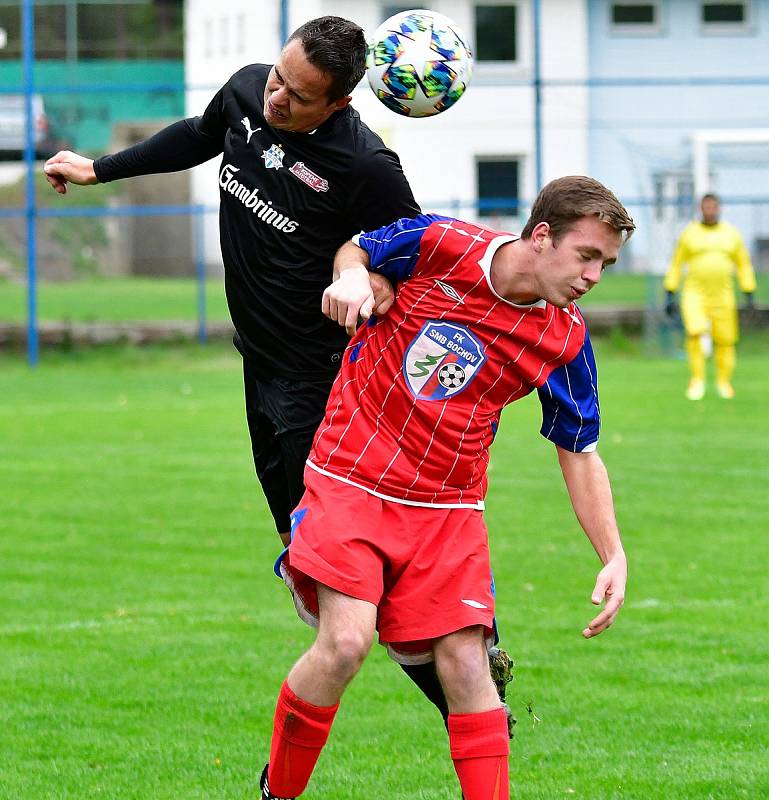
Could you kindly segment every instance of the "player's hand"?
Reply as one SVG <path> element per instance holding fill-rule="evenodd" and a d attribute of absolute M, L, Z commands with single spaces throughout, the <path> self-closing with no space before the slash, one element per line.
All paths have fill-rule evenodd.
<path fill-rule="evenodd" d="M 369 280 L 369 272 L 364 266 L 347 268 L 342 271 L 339 278 L 324 291 L 322 299 L 322 312 L 328 317 L 344 327 L 350 337 L 355 333 L 359 316 L 365 321 L 371 316 L 375 301 Z"/>
<path fill-rule="evenodd" d="M 393 303 L 395 298 L 395 294 L 393 286 L 389 279 L 378 273 L 373 272 L 369 272 L 369 282 L 374 298 L 373 313 L 380 316 L 384 314 L 389 310 Z"/>
<path fill-rule="evenodd" d="M 665 312 L 668 318 L 672 319 L 676 317 L 678 311 L 674 292 L 666 292 L 665 308 Z"/>
<path fill-rule="evenodd" d="M 599 605 L 604 601 L 604 606 L 602 610 L 588 625 L 581 633 L 586 638 L 592 638 L 611 626 L 624 603 L 624 599 L 627 579 L 627 563 L 624 553 L 620 554 L 609 561 L 598 574 L 591 598 L 592 604 Z"/>
<path fill-rule="evenodd" d="M 60 151 L 45 162 L 44 172 L 48 181 L 59 194 L 66 194 L 68 182 L 79 185 L 92 185 L 98 182 L 93 166 L 93 160 L 79 155 L 70 151 Z"/>

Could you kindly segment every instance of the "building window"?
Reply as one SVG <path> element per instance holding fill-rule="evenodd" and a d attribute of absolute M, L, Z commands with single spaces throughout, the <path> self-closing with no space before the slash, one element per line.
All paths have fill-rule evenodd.
<path fill-rule="evenodd" d="M 475 59 L 480 62 L 514 62 L 518 59 L 517 36 L 517 6 L 512 4 L 477 4 L 475 8 Z"/>
<path fill-rule="evenodd" d="M 482 159 L 477 162 L 477 192 L 480 217 L 513 217 L 519 215 L 519 161 L 515 159 Z"/>
<path fill-rule="evenodd" d="M 747 21 L 747 10 L 744 3 L 740 2 L 736 3 L 702 3 L 702 20 L 705 24 L 712 22 L 717 23 L 736 24 L 740 25 Z"/>
<path fill-rule="evenodd" d="M 648 2 L 646 3 L 610 3 L 610 25 L 612 32 L 629 34 L 646 33 L 657 33 L 660 29 L 660 2 Z"/>
<path fill-rule="evenodd" d="M 701 26 L 704 34 L 722 34 L 729 35 L 750 33 L 750 3 L 738 0 L 723 2 L 702 2 L 701 7 Z"/>
<path fill-rule="evenodd" d="M 657 9 L 655 5 L 650 3 L 637 4 L 612 3 L 612 22 L 616 25 L 650 25 L 656 23 L 656 15 Z"/>

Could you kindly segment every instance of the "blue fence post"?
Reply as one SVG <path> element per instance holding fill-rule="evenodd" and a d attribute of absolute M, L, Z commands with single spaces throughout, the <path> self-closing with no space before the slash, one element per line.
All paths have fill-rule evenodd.
<path fill-rule="evenodd" d="M 535 196 L 542 189 L 543 157 L 542 93 L 541 56 L 541 0 L 533 0 L 532 6 L 533 24 L 533 77 L 534 99 L 534 136 Z"/>
<path fill-rule="evenodd" d="M 204 231 L 205 227 L 205 208 L 201 205 L 195 205 L 193 215 L 195 262 L 197 285 L 197 304 L 198 340 L 200 344 L 205 344 L 207 340 L 206 299 L 205 237 Z"/>
<path fill-rule="evenodd" d="M 290 33 L 288 29 L 289 23 L 289 0 L 281 0 L 280 13 L 280 34 L 281 48 L 285 43 Z"/>
<path fill-rule="evenodd" d="M 35 139 L 33 105 L 34 91 L 34 5 L 33 0 L 24 0 L 23 5 L 22 29 L 23 43 L 23 74 L 26 128 L 24 157 L 26 166 L 26 207 L 27 261 L 27 344 L 28 364 L 33 367 L 37 365 L 39 348 L 37 322 L 37 252 L 36 245 L 37 211 L 35 187 Z"/>

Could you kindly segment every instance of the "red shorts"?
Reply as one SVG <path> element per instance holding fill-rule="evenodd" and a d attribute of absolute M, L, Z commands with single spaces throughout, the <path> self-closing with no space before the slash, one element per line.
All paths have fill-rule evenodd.
<path fill-rule="evenodd" d="M 309 467 L 305 471 L 305 493 L 292 518 L 292 541 L 279 570 L 292 592 L 299 616 L 310 624 L 317 625 L 318 611 L 316 581 L 344 594 L 370 602 L 378 607 L 377 626 L 380 642 L 388 646 L 391 656 L 402 663 L 419 663 L 432 660 L 432 640 L 469 626 L 484 625 L 487 637 L 493 636 L 494 602 L 486 526 L 481 511 L 474 509 L 412 506 L 379 498 L 360 488 L 326 476 Z"/>

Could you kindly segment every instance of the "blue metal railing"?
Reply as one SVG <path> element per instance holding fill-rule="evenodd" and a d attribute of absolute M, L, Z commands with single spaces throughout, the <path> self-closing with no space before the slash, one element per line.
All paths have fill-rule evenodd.
<path fill-rule="evenodd" d="M 33 0 L 24 0 L 22 12 L 24 97 L 25 103 L 26 137 L 24 155 L 27 170 L 26 181 L 26 222 L 27 244 L 27 343 L 28 363 L 33 367 L 37 365 L 39 352 L 37 316 L 37 209 L 34 178 L 35 145 L 33 112 L 34 82 L 34 11 Z"/>
<path fill-rule="evenodd" d="M 106 92 L 121 93 L 216 89 L 216 86 L 190 86 L 168 83 L 116 83 L 108 85 L 58 85 L 36 84 L 34 74 L 35 53 L 34 0 L 22 0 L 23 85 L 0 85 L 0 93 L 21 93 L 24 98 L 26 141 L 24 151 L 26 174 L 24 207 L 0 209 L 0 219 L 25 218 L 27 238 L 27 354 L 30 365 L 35 366 L 38 360 L 37 251 L 37 221 L 41 218 L 80 217 L 124 217 L 193 215 L 195 273 L 198 283 L 197 300 L 198 340 L 206 342 L 206 321 L 204 225 L 205 214 L 217 212 L 218 208 L 199 205 L 161 205 L 117 208 L 87 207 L 50 209 L 38 207 L 35 183 L 35 138 L 33 104 L 36 93 L 81 94 Z M 768 85 L 767 77 L 688 76 L 639 78 L 625 77 L 574 79 L 542 79 L 540 66 L 541 0 L 533 0 L 534 54 L 533 74 L 529 77 L 506 78 L 504 83 L 526 85 L 534 90 L 534 160 L 536 189 L 541 188 L 543 168 L 543 135 L 541 109 L 543 88 L 560 86 L 609 87 L 740 85 Z M 425 205 L 427 209 L 445 209 L 458 217 L 464 210 L 485 211 L 502 216 L 519 216 L 530 207 L 530 202 L 515 198 L 486 198 L 480 201 L 465 201 L 456 198 Z M 289 0 L 281 0 L 279 23 L 281 41 L 289 36 Z M 769 205 L 769 199 L 752 197 L 723 197 L 723 201 L 731 205 Z M 628 207 L 645 208 L 659 205 L 659 201 L 651 198 L 622 199 Z M 675 201 L 690 207 L 690 201 Z"/>

